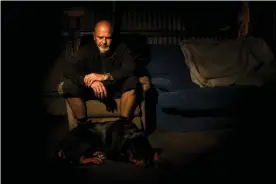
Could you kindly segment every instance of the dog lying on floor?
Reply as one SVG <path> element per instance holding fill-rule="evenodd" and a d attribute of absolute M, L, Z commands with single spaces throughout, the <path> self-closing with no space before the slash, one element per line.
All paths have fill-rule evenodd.
<path fill-rule="evenodd" d="M 59 159 L 65 160 L 73 164 L 92 164 L 99 165 L 103 164 L 106 159 L 111 160 L 125 162 L 129 162 L 134 164 L 140 166 L 148 167 L 153 166 L 154 161 L 158 161 L 158 153 L 154 150 L 149 142 L 148 138 L 130 121 L 124 120 L 117 120 L 112 122 L 98 123 L 79 124 L 79 126 L 71 131 L 68 136 L 64 139 L 58 147 L 56 155 Z"/>

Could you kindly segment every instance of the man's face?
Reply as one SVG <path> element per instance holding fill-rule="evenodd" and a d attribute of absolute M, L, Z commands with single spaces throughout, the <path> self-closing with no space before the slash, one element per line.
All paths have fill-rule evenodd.
<path fill-rule="evenodd" d="M 98 48 L 99 48 L 100 53 L 103 54 L 107 53 L 110 49 L 111 44 L 112 40 L 112 32 L 110 28 L 106 26 L 101 26 L 97 28 L 93 34 L 94 35 L 94 39 Z"/>

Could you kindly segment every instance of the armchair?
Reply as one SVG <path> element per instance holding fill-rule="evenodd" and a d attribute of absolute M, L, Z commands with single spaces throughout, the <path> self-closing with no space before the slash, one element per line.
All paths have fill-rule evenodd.
<path fill-rule="evenodd" d="M 86 101 L 87 116 L 93 121 L 91 122 L 99 122 L 112 121 L 117 119 L 120 115 L 120 98 L 115 98 L 116 104 L 117 104 L 117 108 L 118 109 L 113 112 L 108 112 L 104 104 L 96 100 L 90 100 Z M 137 127 L 143 130 L 147 129 L 146 128 L 146 122 L 145 101 L 145 95 L 146 93 L 150 88 L 151 87 L 149 78 L 147 76 L 139 77 L 139 81 L 142 85 L 143 89 L 143 97 L 144 97 L 140 104 L 137 104 L 137 106 L 134 112 L 133 119 L 133 123 L 135 123 Z M 66 101 L 67 119 L 68 117 L 69 127 L 69 131 L 76 127 L 77 127 L 77 121 L 68 103 Z"/>

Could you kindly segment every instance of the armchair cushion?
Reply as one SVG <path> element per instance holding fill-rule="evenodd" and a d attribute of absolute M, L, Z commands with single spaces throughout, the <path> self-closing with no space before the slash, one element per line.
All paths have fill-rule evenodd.
<path fill-rule="evenodd" d="M 106 109 L 106 105 L 96 100 L 92 100 L 86 101 L 87 113 L 88 116 L 92 118 L 109 117 L 119 117 L 120 115 L 120 99 L 115 99 L 116 104 L 117 108 L 114 112 L 108 112 Z M 135 109 L 134 116 L 135 117 L 140 117 L 141 115 L 141 110 L 138 105 L 138 107 Z"/>

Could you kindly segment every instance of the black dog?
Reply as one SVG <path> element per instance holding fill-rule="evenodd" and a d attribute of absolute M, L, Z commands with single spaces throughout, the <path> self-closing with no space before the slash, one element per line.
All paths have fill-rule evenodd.
<path fill-rule="evenodd" d="M 154 161 L 158 159 L 158 154 L 154 150 L 149 142 L 147 137 L 130 121 L 124 120 L 117 120 L 117 121 L 101 123 L 97 123 L 79 124 L 79 126 L 71 131 L 58 147 L 56 155 L 59 159 L 63 159 L 71 163 L 76 164 L 85 164 L 90 163 L 100 165 L 98 164 L 103 164 L 105 159 L 117 161 L 130 162 L 134 164 L 147 167 L 152 166 Z"/>

